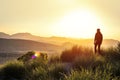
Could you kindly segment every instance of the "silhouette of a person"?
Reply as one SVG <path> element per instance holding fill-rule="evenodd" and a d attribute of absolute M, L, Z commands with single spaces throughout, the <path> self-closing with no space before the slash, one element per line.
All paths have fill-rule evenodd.
<path fill-rule="evenodd" d="M 95 34 L 94 43 L 94 49 L 96 54 L 97 50 L 97 46 L 98 48 L 98 52 L 100 55 L 101 51 L 100 48 L 102 43 L 103 37 L 102 32 L 101 34 L 100 29 L 97 29 L 97 33 Z"/>

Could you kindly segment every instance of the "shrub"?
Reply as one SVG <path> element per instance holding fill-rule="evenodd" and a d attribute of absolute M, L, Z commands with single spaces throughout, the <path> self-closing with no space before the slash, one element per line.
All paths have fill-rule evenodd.
<path fill-rule="evenodd" d="M 25 63 L 26 62 L 28 62 L 35 53 L 34 51 L 29 51 L 31 52 L 28 52 L 25 54 L 19 57 L 17 60 L 22 61 Z"/>
<path fill-rule="evenodd" d="M 10 62 L 6 63 L 3 67 L 2 66 L 0 70 L 1 76 L 4 76 L 2 77 L 6 80 L 14 79 L 12 78 L 19 79 L 24 79 L 26 75 L 26 68 L 25 68 L 23 63 L 22 62 L 14 61 L 12 62 Z"/>
<path fill-rule="evenodd" d="M 48 72 L 48 68 L 47 61 L 40 58 L 36 58 L 36 59 L 29 61 L 29 63 L 25 64 L 26 70 L 27 68 L 27 73 L 28 73 L 26 77 L 28 77 L 25 79 L 30 80 L 47 80 L 47 76 L 46 78 Z"/>
<path fill-rule="evenodd" d="M 25 54 L 17 58 L 19 59 L 16 60 L 24 62 L 26 64 L 30 62 L 31 62 L 31 60 L 37 59 L 43 61 L 47 60 L 48 57 L 46 53 L 42 53 L 33 51 L 29 51 L 31 52 L 28 52 Z"/>

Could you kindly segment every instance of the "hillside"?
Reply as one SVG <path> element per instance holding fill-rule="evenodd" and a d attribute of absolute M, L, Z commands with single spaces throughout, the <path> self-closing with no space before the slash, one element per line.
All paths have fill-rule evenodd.
<path fill-rule="evenodd" d="M 28 52 L 24 55 L 18 57 L 20 58 L 16 60 L 12 60 L 6 63 L 2 64 L 2 67 L 0 67 L 0 80 L 120 80 L 120 44 L 117 44 L 119 45 L 115 48 L 107 49 L 108 50 L 103 50 L 102 53 L 98 54 L 99 53 L 94 54 L 93 50 L 88 48 L 83 48 L 79 46 L 75 46 L 70 49 L 64 50 L 61 54 L 61 56 L 55 56 L 51 58 L 47 58 L 46 55 L 47 54 L 41 53 L 42 56 L 38 55 L 37 54 L 34 58 L 31 56 L 35 56 L 36 53 L 37 52 Z"/>
<path fill-rule="evenodd" d="M 55 45 L 46 43 L 40 42 L 29 40 L 15 39 L 6 39 L 0 38 L 0 52 L 21 52 L 34 50 L 37 51 L 54 51 L 60 49 L 60 47 Z"/>

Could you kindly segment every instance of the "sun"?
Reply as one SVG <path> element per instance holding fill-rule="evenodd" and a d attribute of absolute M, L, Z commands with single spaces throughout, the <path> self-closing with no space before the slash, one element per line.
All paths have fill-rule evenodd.
<path fill-rule="evenodd" d="M 54 31 L 56 35 L 61 36 L 71 37 L 80 38 L 89 38 L 93 37 L 93 36 L 95 33 L 96 28 L 101 28 L 100 23 L 100 21 L 98 20 L 96 15 L 91 12 L 87 10 L 75 10 L 77 11 L 73 11 L 66 15 L 57 23 L 56 24 L 55 26 L 54 24 L 54 30 L 56 31 Z"/>

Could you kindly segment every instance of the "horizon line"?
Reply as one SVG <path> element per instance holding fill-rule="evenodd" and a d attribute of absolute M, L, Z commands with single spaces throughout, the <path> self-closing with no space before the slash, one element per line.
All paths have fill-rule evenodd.
<path fill-rule="evenodd" d="M 29 34 L 33 36 L 43 37 L 46 38 L 50 38 L 54 37 L 58 38 L 62 38 L 75 39 L 93 39 L 95 37 L 91 38 L 93 37 L 86 38 L 82 37 L 76 37 L 64 36 L 50 35 L 52 36 L 44 36 L 35 34 L 28 32 L 20 32 L 12 33 L 12 34 L 4 32 L 0 32 L 1 33 L 7 34 L 7 35 L 11 36 L 17 34 Z M 105 39 L 109 39 L 116 40 L 120 41 L 120 39 L 110 38 L 103 38 Z"/>

